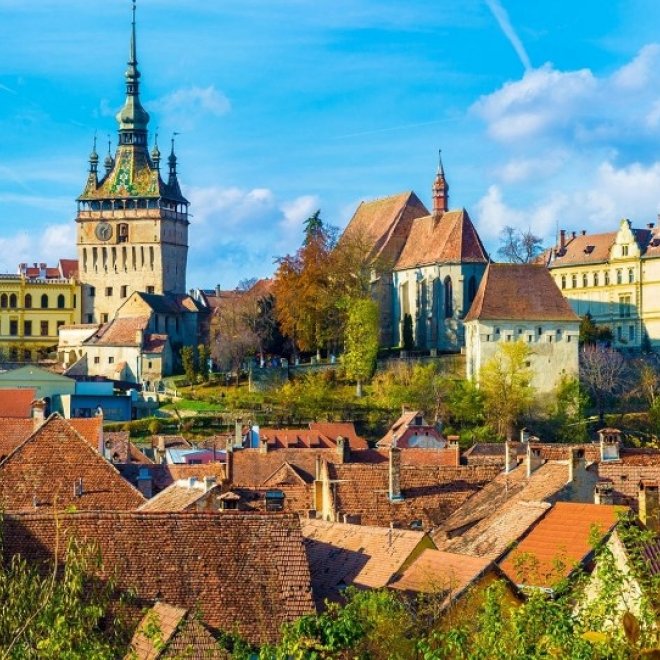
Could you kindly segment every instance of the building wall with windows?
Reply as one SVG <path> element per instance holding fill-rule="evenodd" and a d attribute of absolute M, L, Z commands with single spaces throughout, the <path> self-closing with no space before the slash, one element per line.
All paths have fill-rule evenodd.
<path fill-rule="evenodd" d="M 595 324 L 611 328 L 614 346 L 621 349 L 639 350 L 646 332 L 654 348 L 660 348 L 660 235 L 654 225 L 649 225 L 644 229 L 633 229 L 629 220 L 623 219 L 617 231 L 602 234 L 572 233 L 560 232 L 557 245 L 545 253 L 544 258 L 557 285 L 578 316 L 590 315 Z"/>
<path fill-rule="evenodd" d="M 81 289 L 79 282 L 74 278 L 34 278 L 14 274 L 0 276 L 0 351 L 4 360 L 15 362 L 28 362 L 46 358 L 50 353 L 56 350 L 58 342 L 58 329 L 62 326 L 80 323 Z"/>

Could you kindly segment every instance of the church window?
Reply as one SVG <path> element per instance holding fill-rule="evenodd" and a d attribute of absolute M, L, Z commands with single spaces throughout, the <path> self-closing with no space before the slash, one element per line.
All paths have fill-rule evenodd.
<path fill-rule="evenodd" d="M 99 271 L 98 270 L 98 250 L 95 246 L 92 249 L 92 265 L 95 272 Z"/>
<path fill-rule="evenodd" d="M 585 272 L 582 277 L 582 285 L 585 289 L 588 285 L 588 276 Z"/>
<path fill-rule="evenodd" d="M 594 286 L 598 286 L 599 284 L 599 275 L 596 271 L 594 274 L 593 272 L 593 282 Z"/>
<path fill-rule="evenodd" d="M 150 267 L 151 270 L 154 270 L 154 263 L 155 259 L 154 252 L 154 247 L 150 245 L 149 249 Z"/>
<path fill-rule="evenodd" d="M 537 333 L 540 337 L 543 333 L 543 329 L 540 325 L 538 328 L 537 326 Z"/>
<path fill-rule="evenodd" d="M 41 297 L 41 308 L 43 309 L 47 309 L 48 307 L 48 296 L 47 294 L 43 294 Z"/>
<path fill-rule="evenodd" d="M 140 246 L 140 267 L 143 268 L 144 268 L 145 263 L 144 248 L 143 246 Z"/>
<path fill-rule="evenodd" d="M 65 307 L 65 297 L 63 294 L 59 294 L 57 300 L 57 308 L 60 309 L 64 309 Z"/>
<path fill-rule="evenodd" d="M 472 303 L 476 295 L 476 279 L 474 275 L 469 278 L 468 285 L 468 307 Z"/>
<path fill-rule="evenodd" d="M 117 252 L 115 247 L 111 247 L 111 253 L 112 267 L 115 271 L 116 273 L 117 269 Z"/>
<path fill-rule="evenodd" d="M 127 248 L 123 246 L 122 251 L 122 267 L 125 272 L 127 269 Z"/>
<path fill-rule="evenodd" d="M 17 298 L 16 294 L 10 294 L 9 299 L 9 307 L 12 308 L 16 308 L 17 306 Z"/>
<path fill-rule="evenodd" d="M 501 328 L 497 327 L 495 329 L 495 335 L 498 336 L 500 335 L 500 329 Z"/>
<path fill-rule="evenodd" d="M 26 309 L 28 309 L 32 308 L 32 298 L 31 294 L 26 294 L 25 297 L 24 305 Z"/>
<path fill-rule="evenodd" d="M 629 269 L 628 272 L 628 282 L 630 283 L 634 283 L 635 279 L 634 275 L 634 271 L 633 269 Z"/>
<path fill-rule="evenodd" d="M 132 264 L 131 264 L 133 269 L 136 269 L 137 263 L 136 253 L 136 249 L 133 245 L 132 250 Z"/>
<path fill-rule="evenodd" d="M 635 339 L 635 327 L 634 325 L 630 325 L 629 328 L 629 341 L 634 341 Z"/>
<path fill-rule="evenodd" d="M 102 251 L 102 263 L 103 269 L 107 272 L 108 261 L 108 257 L 107 248 L 103 246 Z"/>
<path fill-rule="evenodd" d="M 444 314 L 445 318 L 449 318 L 453 317 L 453 288 L 451 278 L 447 277 L 444 282 Z"/>
<path fill-rule="evenodd" d="M 8 304 L 8 297 L 5 293 L 0 296 L 0 308 L 7 308 Z"/>
<path fill-rule="evenodd" d="M 176 318 L 175 316 L 175 328 L 177 333 L 178 333 L 180 329 L 179 319 L 178 315 Z"/>

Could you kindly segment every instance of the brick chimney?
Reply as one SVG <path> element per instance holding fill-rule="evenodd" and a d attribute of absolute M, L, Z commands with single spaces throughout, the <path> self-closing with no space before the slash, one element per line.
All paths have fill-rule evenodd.
<path fill-rule="evenodd" d="M 610 461 L 619 460 L 620 456 L 619 450 L 621 439 L 621 432 L 619 429 L 611 428 L 605 428 L 598 431 L 600 446 L 600 457 L 601 461 Z"/>
<path fill-rule="evenodd" d="M 388 495 L 391 502 L 400 502 L 404 500 L 401 492 L 401 449 L 393 445 L 389 450 L 389 484 Z"/>
<path fill-rule="evenodd" d="M 350 461 L 350 444 L 348 439 L 341 436 L 336 437 L 336 444 L 337 458 L 338 462 L 342 463 Z"/>
<path fill-rule="evenodd" d="M 526 463 L 526 468 L 527 478 L 531 477 L 534 471 L 543 464 L 543 460 L 541 457 L 540 450 L 536 448 L 532 448 L 530 443 L 527 444 Z"/>
<path fill-rule="evenodd" d="M 594 495 L 594 503 L 604 505 L 613 505 L 613 487 L 611 482 L 607 481 L 601 481 L 595 484 Z"/>
<path fill-rule="evenodd" d="M 562 253 L 566 246 L 566 230 L 562 228 L 559 232 L 558 249 Z"/>
<path fill-rule="evenodd" d="M 656 533 L 660 532 L 660 506 L 658 482 L 644 481 L 639 482 L 639 493 L 638 497 L 639 511 L 639 518 L 644 525 L 650 530 Z"/>
<path fill-rule="evenodd" d="M 228 483 L 232 484 L 233 476 L 233 452 L 228 445 L 226 453 L 225 473 L 225 477 Z"/>
<path fill-rule="evenodd" d="M 569 463 L 568 482 L 578 487 L 580 486 L 584 479 L 586 468 L 585 453 L 583 448 L 573 447 L 569 451 Z"/>
<path fill-rule="evenodd" d="M 44 422 L 46 417 L 46 401 L 43 399 L 37 399 L 32 402 L 32 417 L 34 424 L 34 428 L 35 430 L 41 426 Z"/>
<path fill-rule="evenodd" d="M 510 441 L 505 441 L 505 474 L 510 472 L 517 467 L 517 457 L 515 449 Z"/>

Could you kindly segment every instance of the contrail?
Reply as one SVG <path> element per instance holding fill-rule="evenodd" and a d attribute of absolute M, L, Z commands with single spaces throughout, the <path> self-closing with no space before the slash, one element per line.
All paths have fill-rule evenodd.
<path fill-rule="evenodd" d="M 418 123 L 408 124 L 382 128 L 335 136 L 333 139 L 342 139 L 363 136 L 385 132 L 401 130 L 442 123 L 457 121 L 453 118 L 442 119 Z"/>
<path fill-rule="evenodd" d="M 514 49 L 526 71 L 532 68 L 530 59 L 518 35 L 510 22 L 509 16 L 506 10 L 502 5 L 499 0 L 485 0 L 486 3 L 499 25 L 504 34 Z"/>

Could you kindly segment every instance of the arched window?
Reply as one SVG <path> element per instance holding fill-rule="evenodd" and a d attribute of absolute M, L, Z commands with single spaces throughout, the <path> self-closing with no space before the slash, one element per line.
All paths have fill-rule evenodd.
<path fill-rule="evenodd" d="M 470 306 L 474 299 L 476 295 L 476 279 L 474 275 L 469 278 L 468 285 L 468 307 Z"/>
<path fill-rule="evenodd" d="M 445 318 L 449 318 L 453 317 L 453 289 L 452 282 L 450 277 L 446 277 L 444 281 L 444 314 Z"/>
<path fill-rule="evenodd" d="M 65 308 L 65 297 L 63 294 L 59 294 L 57 300 L 57 309 L 61 309 Z"/>
<path fill-rule="evenodd" d="M 16 308 L 17 306 L 17 297 L 14 293 L 9 296 L 9 307 L 12 308 Z"/>
<path fill-rule="evenodd" d="M 43 294 L 41 297 L 41 308 L 43 309 L 47 309 L 48 307 L 48 296 L 47 294 Z"/>
<path fill-rule="evenodd" d="M 2 294 L 1 296 L 0 294 L 0 308 L 7 308 L 8 304 L 8 297 L 6 294 Z"/>
<path fill-rule="evenodd" d="M 26 294 L 25 296 L 24 305 L 26 309 L 28 309 L 32 308 L 32 298 L 31 294 Z"/>

